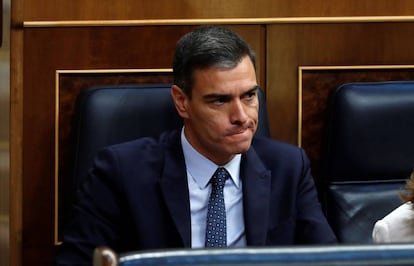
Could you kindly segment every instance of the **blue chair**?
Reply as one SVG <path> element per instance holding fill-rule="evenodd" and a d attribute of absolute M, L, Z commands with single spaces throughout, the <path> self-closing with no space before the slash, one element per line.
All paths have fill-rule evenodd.
<path fill-rule="evenodd" d="M 324 188 L 321 192 L 328 220 L 341 243 L 348 243 L 359 244 L 372 242 L 371 234 L 375 222 L 383 217 L 402 203 L 398 195 L 404 188 L 405 183 L 414 167 L 414 82 L 386 82 L 352 83 L 345 84 L 336 89 L 331 96 L 329 121 L 324 141 L 324 152 L 322 156 L 322 179 L 325 184 Z"/>

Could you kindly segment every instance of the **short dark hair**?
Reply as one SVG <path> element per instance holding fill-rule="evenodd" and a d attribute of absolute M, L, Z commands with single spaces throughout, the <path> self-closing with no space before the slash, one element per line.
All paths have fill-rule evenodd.
<path fill-rule="evenodd" d="M 410 177 L 406 182 L 405 190 L 400 192 L 400 198 L 405 202 L 411 202 L 413 205 L 414 208 L 414 172 L 413 170 Z"/>
<path fill-rule="evenodd" d="M 177 43 L 173 62 L 174 84 L 180 87 L 187 96 L 191 98 L 191 91 L 193 83 L 193 74 L 196 69 L 203 69 L 211 67 L 215 67 L 227 69 L 231 69 L 237 66 L 245 56 L 249 57 L 255 67 L 255 53 L 245 41 L 235 32 L 229 29 L 219 26 L 202 26 L 184 35 Z"/>

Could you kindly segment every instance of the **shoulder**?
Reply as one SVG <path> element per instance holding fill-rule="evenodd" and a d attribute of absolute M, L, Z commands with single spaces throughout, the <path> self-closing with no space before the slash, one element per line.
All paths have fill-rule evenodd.
<path fill-rule="evenodd" d="M 382 219 L 388 220 L 392 220 L 404 218 L 404 219 L 414 215 L 414 211 L 413 206 L 411 203 L 406 203 L 402 204 Z"/>
<path fill-rule="evenodd" d="M 137 166 L 142 167 L 146 165 L 151 165 L 155 163 L 162 163 L 167 157 L 168 159 L 175 158 L 179 158 L 182 153 L 179 131 L 170 131 L 162 133 L 159 137 L 146 137 L 106 147 L 99 152 L 96 158 L 95 163 L 103 162 L 101 163 L 122 167 L 132 167 Z"/>
<path fill-rule="evenodd" d="M 247 152 L 245 158 L 250 164 L 261 165 L 272 173 L 272 176 L 278 176 L 281 178 L 290 177 L 293 183 L 293 177 L 298 177 L 297 181 L 302 180 L 301 178 L 310 174 L 310 161 L 303 149 L 295 145 L 291 144 L 268 138 L 259 137 L 255 137 L 252 143 L 251 149 Z"/>
<path fill-rule="evenodd" d="M 404 203 L 395 209 L 383 218 L 375 223 L 372 234 L 373 240 L 375 242 L 401 242 L 410 241 L 414 240 L 414 211 L 413 207 L 411 203 Z"/>
<path fill-rule="evenodd" d="M 269 160 L 288 161 L 292 162 L 298 161 L 298 163 L 304 162 L 308 160 L 305 151 L 301 148 L 295 145 L 280 141 L 268 138 L 260 137 L 256 137 L 253 139 L 252 146 L 255 151 L 262 160 Z"/>
<path fill-rule="evenodd" d="M 173 149 L 179 147 L 180 147 L 180 136 L 179 131 L 167 131 L 169 132 L 164 132 L 160 135 L 156 137 L 145 137 L 122 143 L 113 145 L 105 148 L 104 150 L 106 150 L 117 153 L 122 154 L 127 154 L 129 155 L 134 154 L 138 154 L 164 151 L 169 149 Z"/>
<path fill-rule="evenodd" d="M 391 224 L 400 224 L 405 223 L 409 221 L 410 222 L 414 221 L 414 211 L 413 207 L 411 203 L 404 203 L 399 206 L 380 220 L 384 223 Z"/>

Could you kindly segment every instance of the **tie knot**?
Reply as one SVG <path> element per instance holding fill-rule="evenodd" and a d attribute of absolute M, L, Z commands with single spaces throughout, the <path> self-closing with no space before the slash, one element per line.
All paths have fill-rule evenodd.
<path fill-rule="evenodd" d="M 212 186 L 220 188 L 224 187 L 224 185 L 226 181 L 230 176 L 230 175 L 227 170 L 223 167 L 219 167 L 214 174 L 211 180 Z"/>

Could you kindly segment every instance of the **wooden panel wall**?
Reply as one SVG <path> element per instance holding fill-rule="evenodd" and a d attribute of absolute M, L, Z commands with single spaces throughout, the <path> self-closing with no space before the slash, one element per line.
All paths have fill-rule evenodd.
<path fill-rule="evenodd" d="M 396 0 L 392 1 L 386 0 L 334 0 L 330 1 L 322 0 L 258 0 L 253 2 L 249 0 L 212 0 L 208 1 L 200 0 L 179 0 L 172 2 L 168 0 L 147 1 L 143 0 L 105 0 L 105 5 L 99 0 L 63 0 L 59 1 L 53 0 L 26 0 L 24 8 L 24 20 L 104 20 L 119 19 L 123 20 L 146 19 L 188 19 L 211 18 L 257 18 L 280 17 L 320 17 L 335 16 L 339 17 L 346 16 L 404 16 L 413 14 L 414 8 L 412 1 L 408 0 Z"/>
<path fill-rule="evenodd" d="M 299 89 L 298 68 L 302 66 L 359 66 L 364 65 L 368 66 L 393 65 L 414 65 L 414 50 L 409 48 L 414 44 L 414 22 L 357 22 L 339 23 L 312 23 L 278 24 L 268 25 L 267 30 L 267 82 L 268 108 L 272 118 L 271 129 L 274 137 L 293 143 L 297 143 L 298 135 L 298 109 Z"/>
<path fill-rule="evenodd" d="M 197 25 L 211 23 L 227 24 L 244 36 L 257 52 L 259 81 L 267 95 L 267 104 L 272 136 L 291 143 L 300 144 L 302 135 L 300 117 L 306 117 L 299 113 L 302 81 L 298 69 L 302 66 L 409 65 L 414 65 L 413 38 L 414 17 L 405 17 L 414 13 L 414 1 L 365 0 L 334 1 L 316 0 L 261 0 L 253 2 L 247 0 L 211 1 L 175 1 L 115 0 L 109 1 L 92 0 L 88 1 L 16 0 L 12 4 L 11 99 L 11 212 L 10 265 L 50 265 L 54 248 L 55 191 L 54 186 L 55 140 L 56 70 L 137 69 L 171 68 L 172 55 L 176 40 Z M 322 86 L 318 81 L 303 87 Z M 331 81 L 321 80 L 324 86 Z"/>

